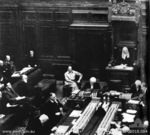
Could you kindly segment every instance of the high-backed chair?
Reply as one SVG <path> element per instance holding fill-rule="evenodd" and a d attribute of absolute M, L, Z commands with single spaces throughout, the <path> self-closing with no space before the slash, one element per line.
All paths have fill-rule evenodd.
<path fill-rule="evenodd" d="M 107 78 L 110 86 L 109 87 L 113 89 L 129 89 L 131 84 L 139 77 L 138 70 L 140 65 L 141 60 L 139 59 L 143 59 L 143 57 L 141 51 L 142 47 L 141 34 L 142 27 L 141 26 L 141 19 L 140 2 L 133 3 L 133 5 L 124 1 L 122 2 L 117 1 L 114 4 L 111 0 L 109 3 L 108 18 L 108 20 L 112 29 L 112 38 L 111 53 L 110 62 L 109 62 L 107 67 L 106 68 L 107 74 Z M 122 56 L 121 55 L 122 49 L 123 47 L 127 47 L 129 51 L 130 55 L 131 63 L 130 68 L 116 67 L 117 63 L 117 59 Z"/>

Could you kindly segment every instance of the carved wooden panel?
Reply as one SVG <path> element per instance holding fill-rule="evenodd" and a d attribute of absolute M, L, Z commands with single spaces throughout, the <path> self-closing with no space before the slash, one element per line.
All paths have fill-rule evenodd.
<path fill-rule="evenodd" d="M 45 21 L 43 22 L 48 21 L 52 21 L 53 19 L 53 12 L 51 11 L 52 12 L 44 11 L 40 12 L 42 11 L 38 12 L 38 16 L 40 21 Z"/>
<path fill-rule="evenodd" d="M 56 32 L 57 40 L 55 48 L 56 46 L 56 55 L 59 56 L 70 56 L 70 52 L 69 48 L 70 50 L 69 41 L 69 37 L 70 39 L 69 34 L 69 30 L 66 28 L 57 28 L 57 34 Z"/>
<path fill-rule="evenodd" d="M 24 41 L 23 39 L 24 44 L 24 48 L 23 48 L 25 53 L 27 53 L 30 49 L 34 49 L 35 51 L 37 43 L 36 29 L 35 25 L 28 24 L 24 24 L 23 27 L 23 34 L 24 38 L 23 36 Z"/>
<path fill-rule="evenodd" d="M 52 26 L 40 25 L 39 34 L 40 42 L 39 47 L 40 49 L 38 50 L 41 57 L 42 54 L 43 55 L 53 56 L 54 54 L 54 36 Z"/>
<path fill-rule="evenodd" d="M 36 15 L 35 11 L 23 11 L 22 14 L 22 19 L 24 20 L 28 20 L 28 21 L 30 20 L 34 21 L 32 20 L 36 20 Z"/>
<path fill-rule="evenodd" d="M 0 21 L 12 21 L 13 17 L 13 15 L 12 11 L 0 11 Z"/>
<path fill-rule="evenodd" d="M 73 22 L 88 22 L 89 20 L 89 13 L 88 15 L 89 11 L 87 10 L 72 10 L 72 18 Z"/>
<path fill-rule="evenodd" d="M 118 46 L 123 47 L 123 46 L 132 47 L 137 47 L 137 38 L 138 40 L 137 35 L 138 35 L 137 31 L 138 31 L 135 23 L 133 22 L 114 22 L 113 25 L 114 28 L 113 29 L 114 45 L 114 46 Z"/>
<path fill-rule="evenodd" d="M 0 27 L 0 54 L 3 55 L 4 58 L 4 55 L 9 54 L 14 56 L 14 54 L 18 53 L 16 52 L 17 48 L 16 39 L 17 41 L 16 36 L 15 30 L 14 27 L 15 29 L 14 25 L 10 24 L 1 24 Z"/>

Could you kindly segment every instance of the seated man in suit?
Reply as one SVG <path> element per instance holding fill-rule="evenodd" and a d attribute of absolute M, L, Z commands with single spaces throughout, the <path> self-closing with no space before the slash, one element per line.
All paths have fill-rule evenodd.
<path fill-rule="evenodd" d="M 148 107 L 150 99 L 149 101 L 149 97 L 148 93 L 149 95 L 147 88 L 147 84 L 144 82 L 142 82 L 141 87 L 141 91 L 142 89 L 140 96 L 139 97 L 141 102 L 140 103 L 141 107 L 140 105 L 141 109 L 141 111 L 140 109 L 142 118 L 144 121 L 148 119 Z"/>
<path fill-rule="evenodd" d="M 7 54 L 4 62 L 4 69 L 5 69 L 4 73 L 5 77 L 9 80 L 11 76 L 16 70 L 15 66 L 13 61 L 11 61 L 11 57 L 8 55 Z"/>
<path fill-rule="evenodd" d="M 50 93 L 50 97 L 48 101 L 42 106 L 44 107 L 41 107 L 41 112 L 42 116 L 44 114 L 48 116 L 48 120 L 46 124 L 45 122 L 45 126 L 47 127 L 47 130 L 52 128 L 59 122 L 63 115 L 63 107 L 62 105 L 57 98 L 55 94 L 56 93 Z"/>
<path fill-rule="evenodd" d="M 33 50 L 30 50 L 29 55 L 28 57 L 27 55 L 27 60 L 26 60 L 28 68 L 29 67 L 37 67 L 37 59 Z"/>
<path fill-rule="evenodd" d="M 28 123 L 26 130 L 30 132 L 29 133 L 25 133 L 25 135 L 32 135 L 30 134 L 35 135 L 49 135 L 48 128 L 47 130 L 45 125 L 49 119 L 47 115 L 43 114 L 42 115 L 38 115 L 31 118 Z"/>
<path fill-rule="evenodd" d="M 71 87 L 72 89 L 72 91 L 76 89 L 78 89 L 78 87 L 77 83 L 80 83 L 83 76 L 82 74 L 74 70 L 72 70 L 72 66 L 69 66 L 68 69 L 67 73 L 66 71 L 64 75 L 65 79 L 65 86 Z M 79 76 L 79 78 L 76 83 L 76 76 Z"/>
<path fill-rule="evenodd" d="M 90 93 L 95 89 L 99 89 L 100 91 L 100 84 L 97 82 L 95 81 L 97 81 L 95 77 L 91 77 L 89 81 L 85 83 L 85 84 L 82 89 L 83 90 L 88 93 Z"/>
<path fill-rule="evenodd" d="M 4 75 L 5 70 L 4 66 L 4 62 L 1 60 L 0 61 L 0 74 L 3 75 Z"/>
<path fill-rule="evenodd" d="M 133 99 L 140 100 L 140 94 L 142 93 L 141 86 L 141 81 L 140 80 L 136 80 L 135 82 L 131 87 L 130 91 L 132 94 L 131 98 Z"/>
<path fill-rule="evenodd" d="M 15 92 L 11 84 L 9 83 L 11 82 L 7 82 L 2 90 L 2 94 L 3 100 L 6 104 L 6 107 L 10 108 L 13 107 L 20 107 L 28 110 L 25 111 L 29 111 L 33 109 L 32 108 L 34 109 L 35 107 L 31 104 L 32 98 L 27 97 L 23 96 L 19 96 L 18 93 Z"/>
<path fill-rule="evenodd" d="M 22 75 L 22 79 L 20 83 L 18 84 L 17 89 L 18 87 L 18 92 L 20 96 L 24 96 L 29 97 L 34 96 L 34 88 L 28 84 L 28 76 L 26 75 Z"/>

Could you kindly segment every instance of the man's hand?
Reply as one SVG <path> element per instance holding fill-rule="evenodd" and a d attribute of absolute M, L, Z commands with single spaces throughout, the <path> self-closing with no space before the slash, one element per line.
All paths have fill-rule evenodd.
<path fill-rule="evenodd" d="M 78 80 L 77 83 L 80 83 L 80 80 Z"/>
<path fill-rule="evenodd" d="M 6 107 L 16 107 L 18 105 L 11 105 L 9 102 L 8 104 L 7 102 Z"/>
<path fill-rule="evenodd" d="M 16 99 L 16 100 L 20 100 L 25 98 L 25 96 L 20 97 L 19 95 Z"/>
<path fill-rule="evenodd" d="M 58 116 L 62 113 L 58 112 L 56 113 L 54 114 Z"/>
<path fill-rule="evenodd" d="M 4 84 L 0 84 L 0 89 L 4 87 Z"/>

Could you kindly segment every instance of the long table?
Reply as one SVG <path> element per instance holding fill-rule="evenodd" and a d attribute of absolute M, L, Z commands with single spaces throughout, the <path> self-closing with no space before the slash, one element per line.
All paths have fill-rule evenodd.
<path fill-rule="evenodd" d="M 88 135 L 95 135 L 96 132 L 99 131 L 98 128 L 107 128 L 110 126 L 110 122 L 113 120 L 114 116 L 117 111 L 118 108 L 120 104 L 120 102 L 114 102 L 111 104 L 110 102 L 108 103 L 100 101 L 100 99 L 92 99 L 92 101 L 88 104 L 86 108 L 82 110 L 73 110 L 66 116 L 63 119 L 57 126 L 57 131 L 56 129 L 55 135 L 68 135 L 72 134 L 77 135 L 77 134 Z M 104 104 L 106 108 L 106 103 L 108 106 L 108 107 L 105 111 L 104 106 Z M 76 117 L 72 115 L 73 114 L 78 116 Z M 106 126 L 104 127 L 100 126 L 102 125 Z M 108 121 L 108 125 L 107 123 Z"/>
<path fill-rule="evenodd" d="M 114 118 L 115 114 L 117 111 L 120 105 L 120 102 L 116 102 L 112 103 L 112 104 L 104 117 L 98 128 L 96 132 L 96 135 L 105 135 L 105 133 L 109 130 L 110 126 L 110 124 Z"/>

